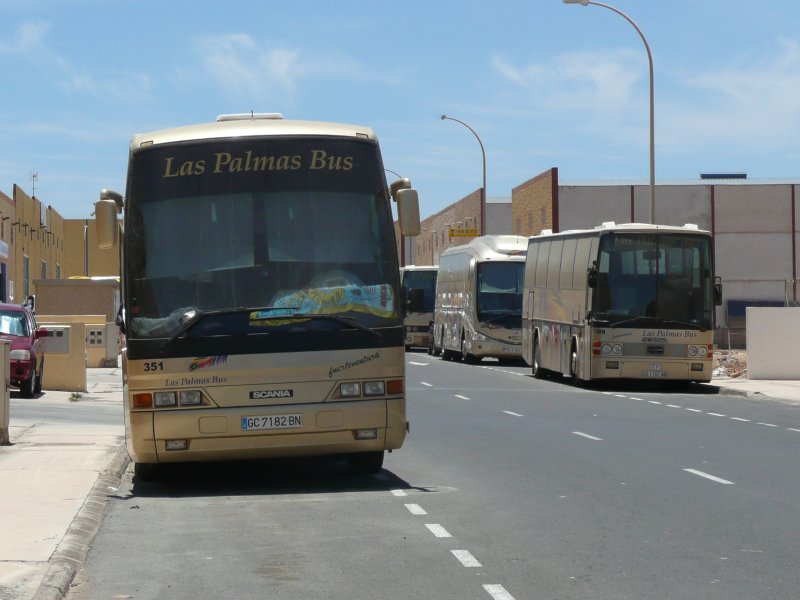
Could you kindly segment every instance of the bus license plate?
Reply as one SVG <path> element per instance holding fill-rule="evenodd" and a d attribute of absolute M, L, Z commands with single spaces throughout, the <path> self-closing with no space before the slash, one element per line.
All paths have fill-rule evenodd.
<path fill-rule="evenodd" d="M 290 414 L 286 415 L 252 416 L 246 416 L 241 418 L 242 426 L 242 431 L 261 430 L 286 429 L 302 428 L 302 414 Z"/>

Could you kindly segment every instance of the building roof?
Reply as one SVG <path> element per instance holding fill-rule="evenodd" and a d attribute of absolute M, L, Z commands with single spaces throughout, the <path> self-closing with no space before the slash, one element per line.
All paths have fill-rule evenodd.
<path fill-rule="evenodd" d="M 783 178 L 747 179 L 737 178 L 699 179 L 665 180 L 655 182 L 657 187 L 700 185 L 800 185 L 800 178 Z M 639 179 L 615 180 L 585 180 L 559 181 L 559 187 L 572 187 L 645 186 L 649 186 L 649 180 Z"/>

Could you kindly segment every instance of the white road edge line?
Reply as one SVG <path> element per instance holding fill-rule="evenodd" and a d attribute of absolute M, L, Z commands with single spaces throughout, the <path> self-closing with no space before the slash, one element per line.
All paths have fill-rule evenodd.
<path fill-rule="evenodd" d="M 635 397 L 630 397 L 630 399 L 641 402 L 644 402 L 645 400 L 641 398 Z"/>
<path fill-rule="evenodd" d="M 756 424 L 770 427 L 777 427 L 777 425 L 763 422 L 759 422 Z"/>
<path fill-rule="evenodd" d="M 750 420 L 748 419 L 736 417 L 729 417 L 733 420 L 739 421 L 742 422 L 750 422 Z"/>
<path fill-rule="evenodd" d="M 470 398 L 459 394 L 455 394 L 455 397 L 461 399 L 466 400 L 470 400 Z"/>
<path fill-rule="evenodd" d="M 442 525 L 438 524 L 424 524 L 435 537 L 440 538 L 451 538 L 452 536 Z"/>
<path fill-rule="evenodd" d="M 409 511 L 413 515 L 427 515 L 428 513 L 418 504 L 405 504 L 405 506 Z"/>
<path fill-rule="evenodd" d="M 698 413 L 702 413 L 703 411 L 699 409 L 689 408 L 685 408 L 686 411 Z"/>
<path fill-rule="evenodd" d="M 695 469 L 684 468 L 683 470 L 687 472 L 710 480 L 719 483 L 728 485 L 732 485 L 735 483 L 709 474 Z"/>
<path fill-rule="evenodd" d="M 419 362 L 409 361 L 409 364 L 419 366 L 428 366 L 429 363 L 423 363 Z"/>
<path fill-rule="evenodd" d="M 710 412 L 705 413 L 712 416 L 723 417 L 727 416 L 726 415 L 718 413 Z"/>
<path fill-rule="evenodd" d="M 494 600 L 516 600 L 502 585 L 496 584 L 486 584 L 482 586 L 485 587 L 484 588 Z"/>
<path fill-rule="evenodd" d="M 467 550 L 457 549 L 459 550 L 451 550 L 451 552 L 459 561 L 465 567 L 473 568 L 482 566 L 480 562 Z"/>
<path fill-rule="evenodd" d="M 602 438 L 597 437 L 581 432 L 577 431 L 573 431 L 572 433 L 579 436 L 592 440 L 597 441 L 603 441 Z"/>

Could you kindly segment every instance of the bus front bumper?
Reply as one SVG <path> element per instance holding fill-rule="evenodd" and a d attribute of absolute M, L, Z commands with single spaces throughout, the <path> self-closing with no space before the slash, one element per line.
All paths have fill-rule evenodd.
<path fill-rule="evenodd" d="M 321 456 L 390 450 L 402 447 L 409 427 L 405 414 L 405 398 L 393 398 L 367 401 L 208 409 L 131 411 L 128 441 L 128 450 L 133 462 L 154 463 L 251 459 L 302 456 Z M 290 428 L 245 430 L 242 422 L 250 417 L 279 418 L 301 416 L 303 426 Z"/>
<path fill-rule="evenodd" d="M 712 375 L 712 359 L 710 358 L 677 361 L 665 359 L 638 358 L 622 357 L 617 358 L 595 357 L 592 360 L 592 377 L 598 379 L 630 379 L 656 381 L 695 381 L 710 382 Z"/>

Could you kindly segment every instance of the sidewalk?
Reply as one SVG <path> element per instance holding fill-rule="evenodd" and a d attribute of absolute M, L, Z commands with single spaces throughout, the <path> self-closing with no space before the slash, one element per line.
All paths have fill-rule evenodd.
<path fill-rule="evenodd" d="M 77 569 L 83 563 L 90 544 L 102 521 L 109 490 L 116 486 L 128 462 L 124 446 L 121 369 L 108 369 L 88 369 L 87 374 L 87 392 L 75 400 L 70 392 L 46 391 L 34 399 L 24 400 L 12 395 L 9 433 L 11 445 L 0 447 L 0 522 L 2 526 L 0 537 L 0 600 L 45 600 L 63 597 Z M 69 410 L 74 403 L 101 404 L 119 407 L 119 422 L 113 425 L 85 422 L 70 417 Z M 24 417 L 22 413 L 30 415 L 37 402 L 43 405 L 36 417 Z M 56 413 L 66 413 L 68 418 L 59 417 Z M 48 408 L 53 414 L 51 419 L 47 414 Z"/>
<path fill-rule="evenodd" d="M 14 417 L 14 405 L 33 406 L 37 402 L 67 409 L 73 403 L 70 392 L 47 391 L 37 398 L 22 401 L 14 393 L 10 427 L 11 446 L 0 447 L 0 521 L 2 528 L 0 539 L 0 600 L 55 600 L 63 598 L 78 568 L 83 564 L 90 545 L 101 524 L 109 495 L 113 495 L 120 478 L 129 463 L 124 446 L 121 369 L 117 368 L 87 370 L 87 393 L 77 402 L 110 404 L 119 407 L 119 424 L 103 425 L 54 419 Z M 752 381 L 746 378 L 717 377 L 709 385 L 717 389 L 720 395 L 745 395 L 752 398 L 771 397 L 793 405 L 800 405 L 800 381 Z"/>
<path fill-rule="evenodd" d="M 735 378 L 731 377 L 714 377 L 710 385 L 718 387 L 721 394 L 731 394 L 744 395 L 755 398 L 762 397 L 768 397 L 775 398 L 792 405 L 800 405 L 800 381 L 794 380 L 750 380 L 745 376 Z"/>

